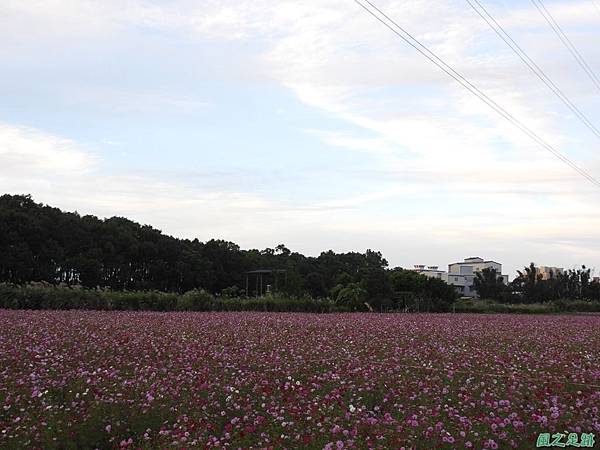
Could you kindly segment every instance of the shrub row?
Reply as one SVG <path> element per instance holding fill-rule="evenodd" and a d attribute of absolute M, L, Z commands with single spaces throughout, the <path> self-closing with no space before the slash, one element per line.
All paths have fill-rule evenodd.
<path fill-rule="evenodd" d="M 310 312 L 315 313 L 346 312 L 348 308 L 336 304 L 332 299 L 317 299 L 309 297 L 292 297 L 284 295 L 273 295 L 257 298 L 233 297 L 215 297 L 203 290 L 190 291 L 183 294 L 156 292 L 96 290 L 68 287 L 60 287 L 44 284 L 37 284 L 21 286 L 0 283 L 0 309 L 53 309 L 60 310 L 77 309 L 100 310 L 139 310 L 162 311 L 256 311 L 279 312 Z"/>
<path fill-rule="evenodd" d="M 152 291 L 128 291 L 94 290 L 72 287 L 59 287 L 43 283 L 36 283 L 22 286 L 7 284 L 0 284 L 0 309 L 50 309 L 61 310 L 76 309 L 99 310 L 138 310 L 161 311 L 248 311 L 325 313 L 350 311 L 349 306 L 337 304 L 334 300 L 326 298 L 295 297 L 279 294 L 256 298 L 238 297 L 216 297 L 203 290 L 194 290 L 181 294 Z M 567 312 L 600 312 L 600 301 L 584 301 L 562 300 L 545 303 L 523 304 L 508 304 L 484 299 L 458 300 L 453 306 L 454 312 L 471 313 L 502 313 L 543 314 Z"/>
<path fill-rule="evenodd" d="M 499 303 L 493 300 L 481 299 L 471 299 L 467 300 L 459 300 L 455 303 L 453 308 L 455 312 L 470 313 L 506 313 L 529 314 L 548 314 L 566 312 L 600 312 L 600 301 L 570 300 L 561 300 L 544 303 L 522 304 L 513 304 Z"/>

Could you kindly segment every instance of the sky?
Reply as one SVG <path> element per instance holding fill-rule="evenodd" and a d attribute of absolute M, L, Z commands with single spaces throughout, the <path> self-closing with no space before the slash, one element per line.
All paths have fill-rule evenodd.
<path fill-rule="evenodd" d="M 31 194 L 36 201 L 98 217 L 125 216 L 178 237 L 233 240 L 243 248 L 267 248 L 283 243 L 292 250 L 315 256 L 324 250 L 349 251 L 380 250 L 392 266 L 445 265 L 473 255 L 498 261 L 510 276 L 529 263 L 570 268 L 581 264 L 600 269 L 600 191 L 483 104 L 350 0 L 1 0 L 0 9 L 0 193 Z M 378 0 L 375 4 L 540 136 L 600 180 L 600 141 L 535 77 L 463 0 Z M 571 100 L 600 128 L 600 94 L 529 0 L 481 0 L 496 19 Z M 600 0 L 545 0 L 546 6 L 596 73 L 600 75 Z"/>

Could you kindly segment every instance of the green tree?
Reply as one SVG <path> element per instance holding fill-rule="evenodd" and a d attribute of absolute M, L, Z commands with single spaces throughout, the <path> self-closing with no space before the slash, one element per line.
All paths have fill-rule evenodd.
<path fill-rule="evenodd" d="M 512 286 L 515 291 L 518 292 L 524 302 L 529 303 L 534 303 L 542 301 L 544 297 L 544 288 L 542 276 L 533 262 L 522 271 L 517 271 L 518 277 L 512 282 Z"/>
<path fill-rule="evenodd" d="M 365 303 L 367 299 L 367 291 L 358 283 L 350 283 L 349 285 L 339 290 L 337 294 L 336 303 L 342 305 L 347 306 L 356 311 L 365 309 Z"/>
<path fill-rule="evenodd" d="M 501 300 L 506 289 L 502 275 L 497 273 L 496 269 L 492 268 L 484 268 L 483 270 L 476 272 L 473 282 L 474 287 L 480 298 L 492 299 L 497 300 Z"/>

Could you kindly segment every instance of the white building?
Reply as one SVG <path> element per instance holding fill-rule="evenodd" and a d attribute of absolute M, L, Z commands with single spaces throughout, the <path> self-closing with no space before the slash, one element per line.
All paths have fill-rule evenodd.
<path fill-rule="evenodd" d="M 427 276 L 431 278 L 435 278 L 440 279 L 447 282 L 447 272 L 439 269 L 439 266 L 414 265 L 414 267 L 412 270 L 420 274 Z"/>
<path fill-rule="evenodd" d="M 508 284 L 508 275 L 501 275 L 502 271 L 502 265 L 494 261 L 487 261 L 478 257 L 467 258 L 462 262 L 453 263 L 448 265 L 447 283 L 455 286 L 458 293 L 464 297 L 477 297 L 477 293 L 474 289 L 473 282 L 477 272 L 481 272 L 485 268 L 495 269 L 497 274 L 502 276 L 504 284 Z"/>
<path fill-rule="evenodd" d="M 562 274 L 565 270 L 562 268 L 545 266 L 541 266 L 539 267 L 538 268 L 538 273 L 541 277 L 543 280 L 547 280 L 551 278 L 556 278 L 558 274 Z"/>

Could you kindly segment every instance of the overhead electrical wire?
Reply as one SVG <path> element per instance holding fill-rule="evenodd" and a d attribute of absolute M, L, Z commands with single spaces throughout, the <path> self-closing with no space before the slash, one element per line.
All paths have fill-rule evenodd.
<path fill-rule="evenodd" d="M 596 136 L 600 138 L 600 131 L 587 117 L 551 79 L 532 59 L 491 14 L 479 0 L 465 0 L 471 7 L 509 47 L 536 76 L 581 120 L 584 125 L 592 131 Z"/>
<path fill-rule="evenodd" d="M 600 91 L 600 79 L 595 73 L 572 42 L 564 32 L 558 23 L 544 5 L 543 0 L 531 0 L 541 14 L 564 45 L 576 60 L 579 65 L 588 76 L 599 91 Z"/>
<path fill-rule="evenodd" d="M 600 181 L 599 181 L 583 169 L 579 167 L 567 157 L 544 140 L 535 132 L 525 125 L 459 73 L 407 31 L 372 3 L 368 0 L 353 0 L 362 8 L 439 68 L 486 104 L 497 113 L 519 129 L 525 134 L 561 161 L 597 187 L 600 187 Z"/>

